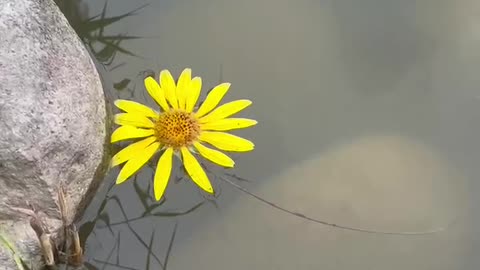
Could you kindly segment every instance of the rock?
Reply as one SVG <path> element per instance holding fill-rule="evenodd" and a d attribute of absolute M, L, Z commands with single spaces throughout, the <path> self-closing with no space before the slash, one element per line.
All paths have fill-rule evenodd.
<path fill-rule="evenodd" d="M 239 200 L 230 209 L 222 209 L 221 215 L 215 218 L 211 217 L 184 243 L 177 243 L 169 262 L 169 269 L 266 269 L 403 269 L 460 269 L 468 257 L 473 252 L 468 219 L 466 180 L 458 171 L 441 153 L 422 143 L 401 136 L 366 136 L 334 147 L 282 171 L 270 179 L 262 179 L 262 184 L 255 193 L 282 206 L 315 218 L 339 224 L 382 231 L 426 231 L 451 225 L 442 232 L 425 235 L 396 235 L 368 234 L 343 230 L 313 223 L 278 211 L 247 196 L 239 196 Z"/>
<path fill-rule="evenodd" d="M 79 217 L 98 186 L 104 163 L 104 146 L 106 135 L 105 121 L 106 117 L 105 100 L 100 79 L 93 62 L 83 44 L 58 8 L 52 0 L 0 0 L 0 75 L 0 131 L 2 135 L 0 142 L 0 226 L 2 233 L 13 239 L 22 257 L 36 265 L 38 261 L 38 239 L 29 224 L 29 216 L 24 214 L 22 209 L 29 209 L 27 202 L 33 203 L 35 207 L 45 213 L 47 224 L 52 232 L 56 231 L 61 224 L 56 203 L 56 192 L 60 181 L 65 183 L 67 197 L 73 208 L 72 216 Z M 7 252 L 0 247 L 0 264 L 8 269 L 16 269 L 15 265 Z"/>

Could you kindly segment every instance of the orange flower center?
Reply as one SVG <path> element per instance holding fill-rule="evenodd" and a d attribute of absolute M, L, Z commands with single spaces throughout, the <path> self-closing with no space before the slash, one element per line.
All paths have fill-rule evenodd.
<path fill-rule="evenodd" d="M 191 113 L 179 110 L 174 110 L 166 112 L 160 114 L 154 128 L 155 134 L 159 142 L 168 147 L 179 148 L 185 146 L 190 146 L 198 137 L 200 133 L 200 126 L 195 116 Z"/>

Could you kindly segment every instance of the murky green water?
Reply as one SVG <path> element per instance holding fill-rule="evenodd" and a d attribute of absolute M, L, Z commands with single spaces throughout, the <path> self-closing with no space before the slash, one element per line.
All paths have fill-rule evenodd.
<path fill-rule="evenodd" d="M 217 200 L 205 199 L 193 184 L 184 180 L 169 187 L 165 204 L 157 205 L 148 200 L 153 169 L 144 168 L 136 179 L 119 186 L 111 186 L 119 170 L 113 169 L 106 178 L 105 185 L 83 219 L 82 231 L 86 239 L 86 259 L 89 265 L 101 269 L 163 269 L 168 254 L 167 269 L 438 269 L 476 269 L 480 266 L 479 249 L 480 202 L 475 196 L 480 189 L 478 182 L 480 153 L 480 5 L 474 1 L 410 1 L 376 0 L 305 1 L 155 0 L 137 12 L 105 27 L 103 36 L 122 34 L 143 38 L 123 40 L 119 45 L 107 38 L 109 42 L 139 56 L 135 57 L 119 51 L 114 55 L 96 42 L 97 54 L 106 69 L 102 71 L 109 98 L 127 98 L 153 105 L 142 85 L 143 75 L 168 67 L 176 76 L 185 67 L 191 67 L 195 75 L 202 77 L 205 87 L 211 88 L 220 81 L 232 82 L 232 88 L 225 100 L 249 98 L 255 103 L 241 115 L 259 120 L 258 127 L 238 132 L 256 143 L 255 152 L 235 156 L 237 168 L 231 172 L 253 182 L 238 182 L 257 194 L 282 206 L 318 219 L 340 224 L 384 231 L 422 231 L 450 225 L 444 232 L 420 236 L 396 236 L 345 231 L 313 223 L 285 214 L 265 205 L 212 176 L 215 186 L 221 193 Z M 77 28 L 86 27 L 82 20 L 101 13 L 105 2 L 84 0 L 73 6 L 71 14 L 81 14 Z M 107 3 L 105 17 L 124 14 L 144 5 L 143 1 L 118 0 Z"/>

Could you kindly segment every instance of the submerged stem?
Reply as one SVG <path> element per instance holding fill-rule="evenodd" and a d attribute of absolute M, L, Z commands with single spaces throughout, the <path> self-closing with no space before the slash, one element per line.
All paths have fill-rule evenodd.
<path fill-rule="evenodd" d="M 270 206 L 276 209 L 281 211 L 298 217 L 307 220 L 324 225 L 340 229 L 359 232 L 376 234 L 399 235 L 423 235 L 436 233 L 444 230 L 451 225 L 450 223 L 447 227 L 443 227 L 427 231 L 413 232 L 400 232 L 386 231 L 366 229 L 347 226 L 345 225 L 341 225 L 321 220 L 304 215 L 304 214 L 289 210 L 280 206 L 257 195 L 251 192 L 245 188 L 224 177 L 216 175 L 221 179 L 234 187 L 239 190 Z"/>

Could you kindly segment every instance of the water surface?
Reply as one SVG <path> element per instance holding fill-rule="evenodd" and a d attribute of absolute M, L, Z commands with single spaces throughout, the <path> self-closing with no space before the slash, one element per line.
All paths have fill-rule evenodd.
<path fill-rule="evenodd" d="M 145 217 L 126 224 L 124 219 L 139 217 L 145 210 L 132 181 L 110 189 L 107 196 L 117 198 L 124 210 L 112 198 L 101 212 L 103 221 L 98 221 L 86 241 L 87 262 L 99 268 L 112 269 L 159 269 L 164 263 L 174 228 L 176 233 L 166 269 L 355 269 L 476 269 L 480 264 L 478 257 L 480 213 L 474 206 L 480 203 L 474 196 L 480 189 L 478 182 L 480 98 L 479 87 L 480 53 L 479 5 L 473 1 L 398 1 L 388 0 L 293 1 L 167 0 L 152 1 L 135 16 L 125 18 L 107 27 L 104 34 L 122 33 L 145 38 L 123 41 L 122 46 L 142 57 L 118 53 L 103 76 L 112 84 L 128 78 L 132 81 L 125 89 L 108 91 L 115 98 L 127 98 L 153 105 L 141 84 L 144 71 L 167 68 L 177 75 L 184 67 L 191 67 L 195 76 L 201 76 L 207 89 L 223 81 L 232 82 L 232 87 L 225 101 L 248 97 L 255 103 L 241 115 L 259 120 L 259 126 L 237 133 L 256 142 L 255 152 L 235 156 L 237 168 L 230 172 L 253 181 L 241 185 L 283 206 L 319 219 L 362 228 L 395 231 L 418 231 L 445 226 L 456 220 L 445 232 L 424 236 L 394 236 L 343 231 L 292 217 L 262 204 L 218 179 L 212 178 L 220 195 L 215 201 L 208 200 L 189 214 L 173 217 Z M 166 202 L 154 210 L 160 212 L 185 211 L 205 199 L 192 183 L 181 181 L 169 187 Z M 142 1 L 117 1 L 108 2 L 107 16 L 120 15 L 146 3 Z M 152 179 L 152 168 L 145 168 L 134 181 L 145 190 Z M 106 192 L 100 192 L 84 220 L 85 224 L 94 219 Z M 105 5 L 100 1 L 83 1 L 88 7 L 88 17 L 100 13 Z M 115 168 L 107 177 L 104 189 L 108 188 L 118 172 Z M 121 223 L 105 228 L 106 215 L 110 224 Z"/>

